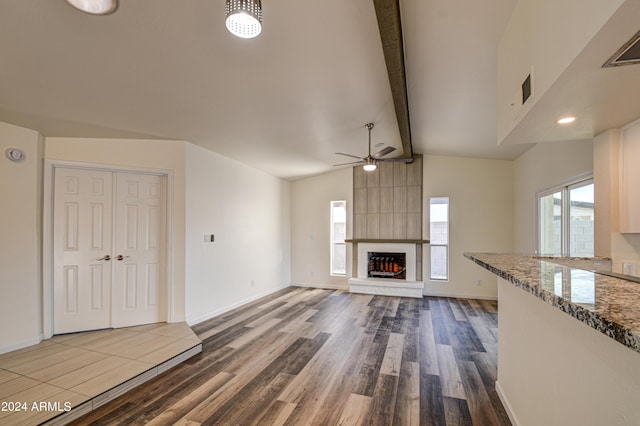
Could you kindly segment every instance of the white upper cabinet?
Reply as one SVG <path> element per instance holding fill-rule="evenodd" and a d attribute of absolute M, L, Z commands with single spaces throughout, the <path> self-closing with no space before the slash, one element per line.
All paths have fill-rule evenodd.
<path fill-rule="evenodd" d="M 622 142 L 620 154 L 620 233 L 640 233 L 640 126 L 640 122 L 635 122 L 622 130 Z"/>

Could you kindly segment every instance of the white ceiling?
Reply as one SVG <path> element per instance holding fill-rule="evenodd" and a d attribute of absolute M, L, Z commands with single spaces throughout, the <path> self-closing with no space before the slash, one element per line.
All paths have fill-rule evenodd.
<path fill-rule="evenodd" d="M 395 154 L 401 154 L 400 139 L 372 0 L 263 0 L 264 28 L 260 37 L 249 41 L 230 36 L 224 25 L 224 0 L 123 0 L 113 15 L 95 17 L 74 10 L 63 0 L 9 0 L 0 2 L 0 120 L 35 129 L 46 136 L 163 138 L 186 140 L 288 180 L 332 170 L 332 165 L 346 161 L 334 151 L 366 155 L 367 132 L 363 124 L 374 121 L 373 142 L 397 147 Z M 414 153 L 511 159 L 528 149 L 528 145 L 497 146 L 496 115 L 496 48 L 516 0 L 486 0 L 480 3 L 458 0 L 401 0 L 409 103 Z"/>

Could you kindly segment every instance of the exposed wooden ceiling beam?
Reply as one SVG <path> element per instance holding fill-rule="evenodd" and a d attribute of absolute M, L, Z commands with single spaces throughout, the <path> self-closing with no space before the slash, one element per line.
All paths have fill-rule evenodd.
<path fill-rule="evenodd" d="M 405 157 L 413 157 L 407 92 L 401 19 L 400 14 L 399 0 L 373 0 L 387 69 L 400 135 Z"/>

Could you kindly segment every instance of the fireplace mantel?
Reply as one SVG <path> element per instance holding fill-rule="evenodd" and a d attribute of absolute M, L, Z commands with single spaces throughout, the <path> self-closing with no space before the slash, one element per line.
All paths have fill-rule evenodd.
<path fill-rule="evenodd" d="M 348 243 L 378 243 L 382 244 L 387 243 L 393 243 L 416 244 L 430 244 L 430 240 L 416 239 L 346 239 L 345 242 Z"/>

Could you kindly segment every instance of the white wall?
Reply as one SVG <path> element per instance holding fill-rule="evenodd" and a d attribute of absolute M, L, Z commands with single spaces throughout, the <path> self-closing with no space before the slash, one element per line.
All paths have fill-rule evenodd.
<path fill-rule="evenodd" d="M 424 155 L 423 185 L 424 219 L 423 231 L 425 238 L 429 239 L 429 197 L 449 197 L 450 207 L 450 241 L 449 264 L 450 278 L 448 282 L 429 282 L 429 246 L 425 245 L 424 268 L 425 294 L 466 297 L 497 298 L 496 276 L 463 257 L 463 252 L 512 252 L 512 162 L 508 161 Z M 480 279 L 483 285 L 476 285 Z"/>
<path fill-rule="evenodd" d="M 510 20 L 498 47 L 498 140 L 501 141 L 544 94 L 622 4 L 626 0 L 519 0 L 516 4 Z M 532 96 L 522 108 L 511 106 L 515 94 L 520 91 L 521 85 L 528 73 L 532 73 Z M 612 53 L 618 48 L 612 45 Z M 603 62 L 608 58 L 602 58 Z"/>
<path fill-rule="evenodd" d="M 500 278 L 499 289 L 499 300 L 498 377 L 496 388 L 506 408 L 515 419 L 514 425 L 637 425 L 640 418 L 640 354 L 510 283 Z"/>
<path fill-rule="evenodd" d="M 290 183 L 192 144 L 186 144 L 186 304 L 187 322 L 193 324 L 204 320 L 244 303 L 290 285 Z M 214 243 L 204 243 L 204 234 L 215 234 Z"/>
<path fill-rule="evenodd" d="M 40 342 L 42 333 L 40 297 L 41 287 L 41 204 L 42 138 L 38 132 L 0 122 L 0 219 L 0 233 L 2 240 L 0 247 L 0 325 L 0 354 Z M 18 148 L 24 151 L 27 157 L 21 162 L 12 162 L 4 155 L 7 148 Z"/>
<path fill-rule="evenodd" d="M 513 211 L 514 219 L 513 250 L 518 253 L 533 253 L 536 249 L 536 192 L 562 184 L 578 175 L 593 171 L 593 140 L 588 140 L 577 141 L 546 143 L 538 144 L 515 160 L 513 164 L 513 190 L 514 198 Z"/>
<path fill-rule="evenodd" d="M 173 291 L 171 295 L 170 321 L 184 321 L 185 317 L 185 257 L 185 147 L 186 143 L 182 141 L 154 140 L 108 139 L 72 138 L 57 138 L 47 137 L 45 141 L 45 158 L 53 160 L 73 161 L 169 170 L 173 170 L 174 174 L 173 233 L 172 258 Z"/>
<path fill-rule="evenodd" d="M 347 244 L 347 273 L 345 277 L 335 276 L 330 276 L 330 200 L 347 200 L 347 238 L 352 237 L 353 177 L 353 171 L 350 167 L 333 172 L 296 181 L 292 183 L 292 283 L 301 286 L 313 286 L 335 288 L 348 288 L 347 280 L 351 275 L 352 262 L 351 257 L 351 245 Z"/>

